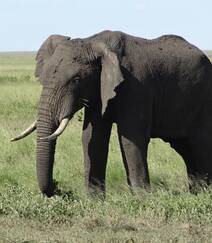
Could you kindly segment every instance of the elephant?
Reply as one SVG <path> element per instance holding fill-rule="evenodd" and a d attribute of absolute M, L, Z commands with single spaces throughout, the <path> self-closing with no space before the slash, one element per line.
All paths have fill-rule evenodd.
<path fill-rule="evenodd" d="M 41 192 L 48 197 L 54 195 L 56 189 L 53 178 L 53 166 L 57 138 L 65 129 L 70 120 L 78 110 L 84 108 L 84 117 L 82 139 L 85 167 L 85 179 L 86 189 L 89 195 L 105 194 L 105 177 L 109 143 L 112 124 L 116 124 L 119 143 L 129 187 L 132 191 L 149 188 L 150 183 L 147 159 L 148 144 L 151 138 L 160 138 L 169 143 L 184 160 L 189 178 L 193 179 L 202 178 L 210 185 L 212 178 L 212 65 L 210 61 L 202 51 L 178 35 L 164 35 L 155 39 L 146 39 L 134 36 L 118 31 L 112 31 L 106 30 L 89 37 L 72 39 L 66 36 L 58 35 L 52 35 L 44 41 L 37 53 L 35 75 L 43 85 L 39 104 L 37 120 L 27 129 L 12 141 L 18 140 L 28 135 L 37 129 L 37 140 L 36 161 L 38 183 Z"/>

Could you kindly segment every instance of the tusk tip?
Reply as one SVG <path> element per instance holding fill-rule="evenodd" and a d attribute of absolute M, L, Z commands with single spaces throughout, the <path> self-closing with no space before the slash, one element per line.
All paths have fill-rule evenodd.
<path fill-rule="evenodd" d="M 9 142 L 11 142 L 17 141 L 17 138 L 13 138 L 9 140 L 11 141 Z"/>

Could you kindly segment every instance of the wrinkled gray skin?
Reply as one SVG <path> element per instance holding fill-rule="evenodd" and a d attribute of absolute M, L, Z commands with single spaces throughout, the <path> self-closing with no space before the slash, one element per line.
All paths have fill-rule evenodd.
<path fill-rule="evenodd" d="M 152 40 L 148 40 L 131 36 L 121 32 L 104 31 L 94 36 L 84 39 L 70 39 L 64 36 L 52 35 L 45 41 L 39 50 L 37 56 L 36 76 L 40 79 L 43 86 L 38 114 L 37 133 L 37 173 L 40 190 L 45 195 L 52 196 L 55 190 L 52 176 L 56 141 L 39 140 L 39 138 L 51 135 L 56 129 L 63 118 L 71 118 L 75 112 L 83 107 L 83 100 L 88 100 L 89 107 L 85 108 L 82 143 L 84 152 L 86 189 L 91 193 L 105 192 L 105 175 L 108 152 L 108 147 L 112 123 L 116 123 L 121 151 L 129 185 L 132 189 L 149 186 L 149 176 L 147 162 L 147 147 L 151 137 L 158 137 L 170 143 L 173 148 L 181 155 L 185 162 L 189 176 L 194 177 L 203 176 L 209 183 L 212 178 L 212 65 L 206 56 L 198 49 L 179 36 L 165 36 Z"/>

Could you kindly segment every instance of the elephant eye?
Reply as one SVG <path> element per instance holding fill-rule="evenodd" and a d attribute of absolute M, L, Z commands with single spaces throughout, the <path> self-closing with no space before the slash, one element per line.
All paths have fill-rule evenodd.
<path fill-rule="evenodd" d="M 79 81 L 80 81 L 80 77 L 78 76 L 76 76 L 72 78 L 72 83 L 76 85 L 78 85 Z"/>

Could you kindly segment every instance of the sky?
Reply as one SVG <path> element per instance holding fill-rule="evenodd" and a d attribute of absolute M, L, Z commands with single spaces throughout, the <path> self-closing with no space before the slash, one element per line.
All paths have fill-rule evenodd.
<path fill-rule="evenodd" d="M 166 34 L 176 34 L 182 36 L 190 42 L 202 49 L 207 50 L 212 49 L 212 0 L 107 0 L 103 1 L 99 0 L 1 0 L 0 7 L 0 51 L 36 51 L 47 37 L 52 34 L 60 34 L 70 36 L 71 38 L 86 37 L 104 30 L 119 30 L 133 35 L 151 39 Z"/>

